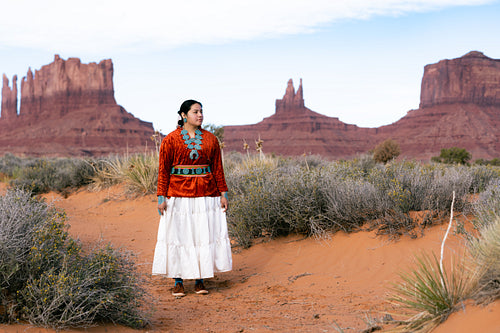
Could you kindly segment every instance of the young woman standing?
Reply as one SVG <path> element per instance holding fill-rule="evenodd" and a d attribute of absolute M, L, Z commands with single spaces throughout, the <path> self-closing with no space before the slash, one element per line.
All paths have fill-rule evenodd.
<path fill-rule="evenodd" d="M 227 186 L 225 180 L 219 143 L 215 135 L 201 128 L 203 117 L 202 103 L 193 100 L 188 100 L 183 102 L 178 113 L 181 117 L 178 128 L 166 136 L 162 141 L 160 149 L 157 195 L 160 218 L 152 271 L 153 275 L 162 275 L 176 279 L 172 294 L 177 297 L 185 296 L 183 279 L 195 279 L 195 294 L 208 294 L 202 279 L 214 277 L 214 272 L 230 271 L 232 267 L 231 247 L 227 229 L 226 214 L 228 207 Z"/>

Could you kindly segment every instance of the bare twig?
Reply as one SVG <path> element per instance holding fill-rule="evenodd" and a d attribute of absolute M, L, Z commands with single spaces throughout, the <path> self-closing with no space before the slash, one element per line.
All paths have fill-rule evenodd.
<path fill-rule="evenodd" d="M 440 266 L 441 272 L 443 272 L 443 264 L 444 248 L 447 237 L 451 228 L 452 223 L 453 219 L 453 210 L 455 198 L 455 191 L 453 191 L 453 196 L 452 200 L 451 207 L 450 219 L 448 227 L 442 242 L 441 247 Z M 443 285 L 444 287 L 444 281 L 441 281 Z"/>

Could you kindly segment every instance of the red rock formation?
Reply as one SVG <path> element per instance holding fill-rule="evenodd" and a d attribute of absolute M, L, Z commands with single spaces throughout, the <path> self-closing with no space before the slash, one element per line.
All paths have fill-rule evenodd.
<path fill-rule="evenodd" d="M 8 121 L 13 115 L 13 110 L 17 110 L 17 86 L 15 82 L 11 92 L 5 77 L 2 92 L 2 116 L 0 120 L 0 154 L 10 153 L 40 156 L 45 155 L 73 156 L 115 154 L 143 152 L 146 146 L 152 147 L 151 136 L 154 132 L 152 124 L 139 120 L 116 103 L 114 96 L 113 81 L 113 66 L 111 60 L 104 60 L 99 63 L 82 64 L 78 58 L 71 58 L 65 61 L 56 55 L 53 63 L 44 66 L 33 74 L 31 68 L 21 82 L 21 102 L 19 114 L 14 121 Z"/>
<path fill-rule="evenodd" d="M 472 51 L 460 58 L 440 61 L 436 64 L 427 65 L 424 69 L 424 74 L 421 87 L 421 95 L 420 108 L 429 107 L 442 104 L 459 103 L 472 103 L 478 105 L 500 105 L 500 61 L 486 57 L 482 52 Z"/>
<path fill-rule="evenodd" d="M 27 75 L 21 81 L 21 105 L 20 114 L 30 114 L 46 118 L 56 118 L 73 110 L 77 110 L 83 107 L 103 105 L 116 105 L 113 86 L 113 65 L 110 59 L 104 60 L 99 63 L 82 64 L 78 58 L 70 58 L 66 61 L 56 55 L 53 63 L 44 66 L 33 74 L 30 68 Z"/>
<path fill-rule="evenodd" d="M 485 56 L 480 52 L 472 51 L 460 58 L 440 61 L 438 63 L 425 66 L 421 90 L 420 109 L 410 111 L 405 117 L 390 125 L 379 128 L 379 134 L 383 136 L 390 136 L 400 143 L 401 149 L 405 156 L 420 159 L 429 159 L 433 156 L 437 156 L 442 148 L 458 147 L 467 149 L 472 155 L 473 159 L 483 158 L 487 159 L 500 158 L 500 60 L 492 59 Z"/>
<path fill-rule="evenodd" d="M 10 88 L 8 79 L 4 73 L 3 77 L 2 100 L 0 115 L 0 119 L 4 121 L 14 121 L 17 117 L 17 77 L 18 76 L 14 75 L 12 88 Z"/>
<path fill-rule="evenodd" d="M 442 148 L 458 147 L 467 149 L 472 155 L 473 159 L 481 158 L 485 159 L 500 158 L 500 60 L 491 59 L 478 52 L 471 52 L 460 58 L 445 60 L 425 67 L 422 85 L 420 109 L 409 111 L 407 115 L 393 124 L 376 128 L 361 128 L 343 123 L 336 118 L 327 117 L 312 111 L 304 106 L 302 83 L 296 94 L 290 79 L 283 99 L 276 101 L 276 110 L 275 114 L 254 125 L 238 126 L 225 126 L 225 149 L 243 152 L 243 142 L 247 142 L 254 151 L 254 142 L 260 137 L 263 141 L 263 152 L 286 155 L 319 154 L 329 158 L 349 158 L 373 149 L 378 143 L 390 138 L 399 143 L 403 158 L 426 160 L 439 155 Z"/>
<path fill-rule="evenodd" d="M 281 99 L 276 100 L 276 114 L 280 114 L 284 112 L 291 113 L 301 113 L 306 112 L 307 109 L 304 102 L 303 96 L 302 79 L 300 79 L 300 84 L 296 94 L 295 92 L 292 79 L 289 79 L 288 83 L 284 97 Z"/>
<path fill-rule="evenodd" d="M 263 150 L 268 153 L 273 153 L 284 155 L 319 154 L 330 157 L 349 157 L 370 149 L 372 143 L 366 140 L 366 136 L 374 134 L 376 130 L 372 129 L 363 129 L 356 126 L 343 123 L 336 118 L 328 117 L 315 112 L 305 107 L 303 95 L 302 79 L 296 94 L 294 89 L 292 80 L 289 79 L 285 94 L 282 99 L 276 100 L 276 113 L 255 125 L 229 126 L 224 126 L 224 143 L 227 150 L 242 151 L 245 141 L 253 151 L 256 142 L 259 138 L 263 141 Z"/>

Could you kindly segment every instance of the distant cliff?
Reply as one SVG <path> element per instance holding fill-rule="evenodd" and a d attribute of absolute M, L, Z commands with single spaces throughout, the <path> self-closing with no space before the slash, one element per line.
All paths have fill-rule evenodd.
<path fill-rule="evenodd" d="M 263 142 L 263 152 L 285 155 L 317 154 L 333 159 L 350 158 L 373 149 L 378 143 L 390 138 L 398 142 L 401 148 L 401 157 L 428 160 L 433 156 L 439 155 L 441 149 L 455 146 L 465 148 L 472 153 L 473 159 L 482 158 L 488 159 L 500 157 L 500 60 L 489 58 L 474 50 L 460 58 L 441 61 L 435 64 L 425 66 L 422 82 L 420 108 L 408 112 L 406 116 L 392 124 L 375 128 L 364 128 L 343 123 L 336 118 L 325 116 L 310 110 L 304 105 L 302 81 L 295 93 L 292 81 L 289 81 L 283 99 L 276 100 L 276 113 L 254 125 L 226 126 L 224 135 L 226 150 L 243 152 L 243 142 L 248 143 L 252 150 L 259 137 Z"/>
<path fill-rule="evenodd" d="M 61 59 L 57 54 L 53 63 L 44 66 L 34 73 L 30 69 L 21 82 L 20 106 L 18 111 L 17 75 L 13 77 L 11 89 L 7 76 L 3 75 L 2 99 L 0 115 L 0 154 L 9 153 L 41 156 L 46 155 L 74 156 L 116 154 L 143 151 L 148 144 L 152 144 L 150 138 L 154 131 L 151 123 L 143 122 L 129 113 L 115 101 L 113 83 L 113 65 L 110 59 L 96 63 L 82 64 L 78 58 Z"/>
<path fill-rule="evenodd" d="M 460 58 L 440 61 L 436 64 L 427 65 L 424 69 L 424 74 L 421 86 L 421 93 L 420 108 L 432 107 L 437 105 L 457 103 L 470 103 L 478 105 L 493 105 L 500 106 L 500 61 L 486 57 L 482 52 L 472 51 Z"/>

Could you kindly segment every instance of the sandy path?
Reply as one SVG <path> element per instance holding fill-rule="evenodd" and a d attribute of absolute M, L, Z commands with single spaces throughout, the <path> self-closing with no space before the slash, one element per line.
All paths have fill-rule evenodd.
<path fill-rule="evenodd" d="M 158 218 L 155 195 L 127 200 L 118 186 L 104 191 L 93 193 L 82 190 L 65 199 L 53 194 L 45 195 L 49 201 L 54 200 L 55 205 L 64 209 L 68 214 L 71 234 L 85 242 L 101 239 L 131 250 L 137 254 L 139 267 L 147 276 L 147 288 L 155 299 L 152 332 L 337 332 L 337 325 L 347 332 L 360 332 L 392 309 L 386 301 L 390 283 L 398 279 L 398 272 L 411 265 L 414 254 L 422 251 L 438 253 L 446 225 L 437 226 L 425 231 L 425 236 L 415 239 L 404 237 L 398 241 L 391 241 L 372 232 L 362 232 L 351 234 L 337 233 L 328 240 L 319 241 L 296 236 L 261 242 L 246 250 L 235 248 L 233 256 L 233 271 L 219 274 L 213 279 L 206 281 L 211 294 L 204 296 L 192 294 L 193 281 L 186 281 L 187 296 L 177 300 L 170 295 L 171 280 L 149 275 L 156 237 Z M 435 332 L 475 332 L 480 324 L 482 333 L 500 332 L 500 301 L 486 308 L 468 306 L 439 327 Z M 3 325 L 0 329 L 6 332 L 51 332 L 46 330 L 17 325 L 11 326 Z M 453 235 L 447 242 L 447 255 L 460 252 L 462 239 Z M 137 332 L 132 329 L 109 326 L 90 329 L 91 332 Z"/>

